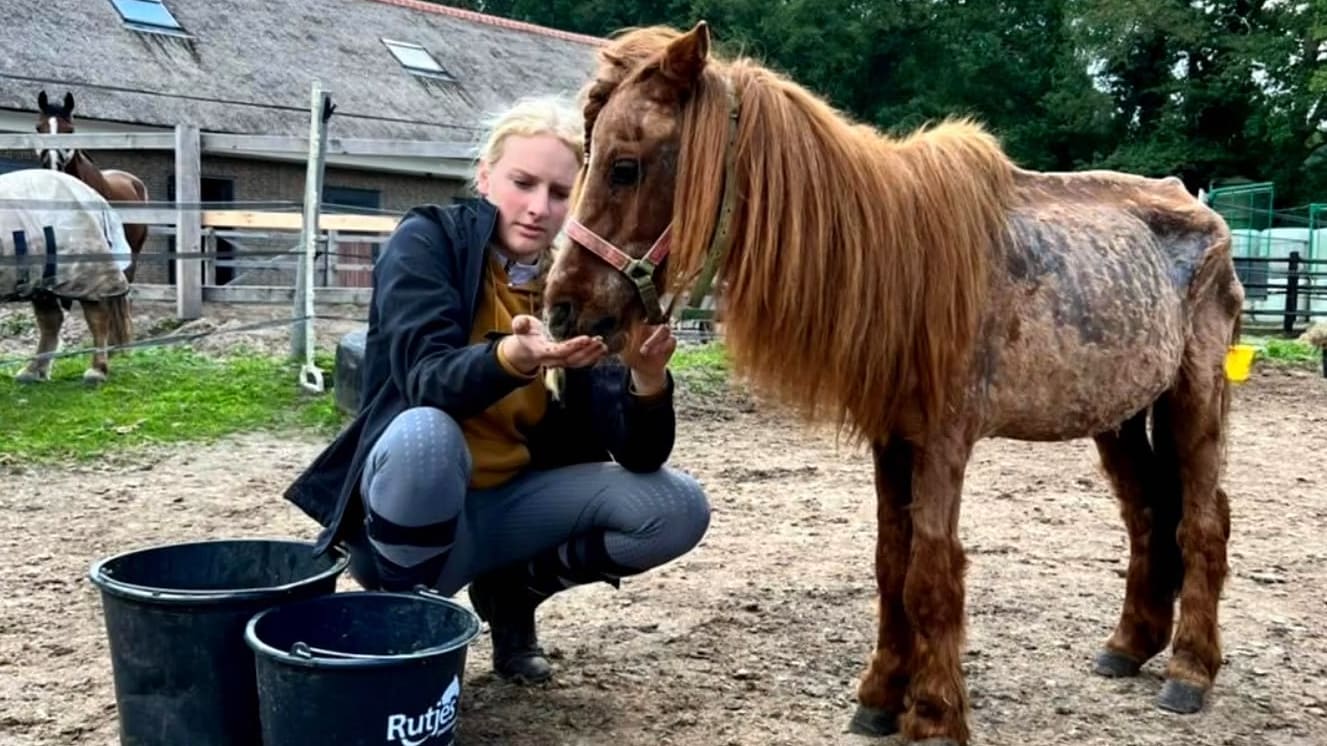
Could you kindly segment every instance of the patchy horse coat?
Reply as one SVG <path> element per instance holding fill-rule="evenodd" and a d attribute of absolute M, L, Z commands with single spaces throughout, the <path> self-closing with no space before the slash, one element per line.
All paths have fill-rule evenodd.
<path fill-rule="evenodd" d="M 1146 408 L 1173 384 L 1192 330 L 1193 306 L 1209 292 L 1197 274 L 1207 260 L 1206 274 L 1219 273 L 1225 263 L 1219 249 L 1230 240 L 1224 221 L 1191 198 L 1177 179 L 1159 180 L 1105 173 L 1045 174 L 1017 171 L 1003 254 L 1003 271 L 992 273 L 991 311 L 976 344 L 988 412 L 983 434 L 1029 440 L 1057 440 L 1088 436 L 1119 426 L 1126 418 Z M 1226 312 L 1238 312 L 1241 301 L 1233 274 L 1218 279 L 1229 289 Z M 1229 338 L 1224 333 L 1217 343 L 1223 348 Z"/>

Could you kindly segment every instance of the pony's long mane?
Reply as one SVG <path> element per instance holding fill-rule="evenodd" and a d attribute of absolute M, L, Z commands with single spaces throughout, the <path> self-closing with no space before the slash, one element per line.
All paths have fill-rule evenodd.
<path fill-rule="evenodd" d="M 860 438 L 881 439 L 893 433 L 901 407 L 911 399 L 927 423 L 939 423 L 964 384 L 986 299 L 988 266 L 1005 228 L 1015 169 L 994 138 L 970 120 L 950 120 L 898 140 L 851 121 L 793 81 L 746 58 L 727 61 L 712 56 L 683 110 L 681 151 L 674 206 L 670 280 L 675 286 L 696 275 L 705 260 L 722 195 L 731 85 L 741 103 L 734 175 L 739 199 L 733 218 L 733 243 L 720 273 L 724 278 L 725 337 L 733 367 L 759 391 L 791 405 L 809 420 L 830 419 Z M 656 54 L 661 54 L 667 37 L 655 36 Z"/>

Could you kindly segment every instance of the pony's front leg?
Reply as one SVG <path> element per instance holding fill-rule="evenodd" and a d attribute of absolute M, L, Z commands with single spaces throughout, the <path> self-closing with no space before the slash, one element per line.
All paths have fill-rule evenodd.
<path fill-rule="evenodd" d="M 850 724 L 850 731 L 859 735 L 884 736 L 897 732 L 910 678 L 908 668 L 911 654 L 913 634 L 904 606 L 903 594 L 912 532 L 908 504 L 911 498 L 912 448 L 901 439 L 896 438 L 885 444 L 876 444 L 873 449 L 877 497 L 877 538 L 875 567 L 879 598 L 878 636 L 876 646 L 858 686 L 858 706 Z"/>
<path fill-rule="evenodd" d="M 903 604 L 914 633 L 907 708 L 900 722 L 903 735 L 912 742 L 936 746 L 962 746 L 968 742 L 968 695 L 961 668 L 961 651 L 964 640 L 965 612 L 964 574 L 967 561 L 958 537 L 961 492 L 965 470 L 973 441 L 959 431 L 943 432 L 917 448 L 913 471 L 911 552 L 904 585 Z"/>
<path fill-rule="evenodd" d="M 105 348 L 108 344 L 110 327 L 108 313 L 103 304 L 93 301 L 79 300 L 93 340 L 94 350 L 92 354 L 91 365 L 84 373 L 83 378 L 84 382 L 91 385 L 98 385 L 108 378 L 108 354 Z"/>
<path fill-rule="evenodd" d="M 51 363 L 50 353 L 55 352 L 59 345 L 59 334 L 63 321 L 64 313 L 57 298 L 46 295 L 40 295 L 33 298 L 32 303 L 39 332 L 37 354 L 16 377 L 17 381 L 23 383 L 49 380 Z"/>

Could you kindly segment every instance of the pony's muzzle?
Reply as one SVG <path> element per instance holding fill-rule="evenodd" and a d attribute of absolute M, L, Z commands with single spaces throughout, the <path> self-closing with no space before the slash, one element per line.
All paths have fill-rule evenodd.
<path fill-rule="evenodd" d="M 598 336 L 608 340 L 619 330 L 620 325 L 618 319 L 611 315 L 603 315 L 591 321 L 570 301 L 559 301 L 550 306 L 546 320 L 546 327 L 550 335 L 557 340 L 565 340 L 579 335 Z"/>
<path fill-rule="evenodd" d="M 587 333 L 592 336 L 597 336 L 607 338 L 613 335 L 618 329 L 619 325 L 617 319 L 612 316 L 602 316 L 590 325 Z"/>

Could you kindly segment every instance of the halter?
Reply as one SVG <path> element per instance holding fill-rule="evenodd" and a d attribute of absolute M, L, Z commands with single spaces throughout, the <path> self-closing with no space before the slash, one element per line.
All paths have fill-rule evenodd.
<path fill-rule="evenodd" d="M 653 280 L 654 274 L 670 253 L 672 224 L 667 227 L 642 257 L 635 259 L 573 218 L 568 218 L 564 229 L 570 238 L 625 275 L 635 286 L 645 308 L 648 322 L 657 325 L 670 319 L 678 296 L 674 295 L 665 310 L 661 306 Z M 708 291 L 718 267 L 722 262 L 731 243 L 731 217 L 735 203 L 734 167 L 739 118 L 740 101 L 729 81 L 727 88 L 729 103 L 729 117 L 728 138 L 725 155 L 724 185 L 716 226 L 703 267 L 691 294 L 703 298 Z"/>

